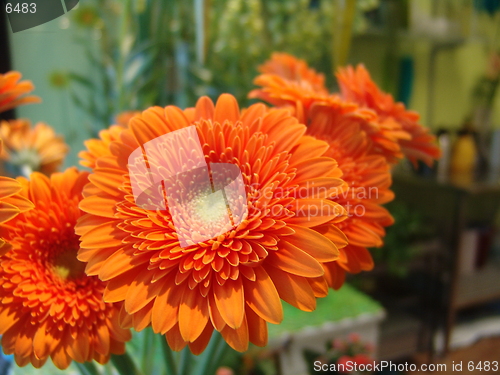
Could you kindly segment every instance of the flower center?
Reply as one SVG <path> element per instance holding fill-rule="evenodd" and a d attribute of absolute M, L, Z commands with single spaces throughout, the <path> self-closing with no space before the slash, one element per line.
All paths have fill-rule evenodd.
<path fill-rule="evenodd" d="M 61 252 L 54 257 L 51 262 L 52 268 L 55 274 L 64 280 L 73 279 L 77 279 L 84 275 L 85 264 L 77 259 L 77 251 L 72 249 Z"/>
<path fill-rule="evenodd" d="M 221 191 L 211 192 L 213 191 L 207 191 L 198 194 L 190 203 L 189 201 L 190 210 L 198 220 L 196 220 L 201 227 L 206 228 L 219 228 L 224 227 L 228 224 L 229 214 L 225 199 Z"/>
<path fill-rule="evenodd" d="M 19 175 L 19 174 L 23 175 L 27 177 L 34 171 L 38 171 L 41 165 L 41 161 L 40 156 L 36 150 L 28 148 L 16 151 L 12 151 L 6 167 L 10 173 Z"/>

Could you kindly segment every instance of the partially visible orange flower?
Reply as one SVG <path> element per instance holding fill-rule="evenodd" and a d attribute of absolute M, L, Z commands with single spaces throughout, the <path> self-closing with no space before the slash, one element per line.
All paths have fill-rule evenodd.
<path fill-rule="evenodd" d="M 307 124 L 308 111 L 313 104 L 318 101 L 327 100 L 329 95 L 327 90 L 324 86 L 324 77 L 308 67 L 304 61 L 287 54 L 276 53 L 272 55 L 271 59 L 259 67 L 259 71 L 264 73 L 255 78 L 253 83 L 263 88 L 254 90 L 249 93 L 249 98 L 258 98 L 279 107 L 284 106 L 291 106 L 295 111 L 295 115 L 301 123 Z"/>
<path fill-rule="evenodd" d="M 141 113 L 140 111 L 136 111 L 130 110 L 132 111 L 126 111 L 119 113 L 116 117 L 116 124 L 122 127 L 127 127 L 128 123 L 132 118 Z"/>
<path fill-rule="evenodd" d="M 129 122 L 132 118 L 141 113 L 140 111 L 126 111 L 116 115 L 116 125 L 113 125 L 106 129 L 99 131 L 99 139 L 91 139 L 84 141 L 87 150 L 80 151 L 78 155 L 81 158 L 80 165 L 91 168 L 95 168 L 97 159 L 102 156 L 110 156 L 111 154 L 109 147 L 112 142 L 119 140 L 119 135 L 125 127 L 126 129 Z"/>
<path fill-rule="evenodd" d="M 322 263 L 337 259 L 340 247 L 347 245 L 344 234 L 329 222 L 345 220 L 345 209 L 328 198 L 344 191 L 346 187 L 336 161 L 323 155 L 329 145 L 304 134 L 306 130 L 287 110 L 268 109 L 262 104 L 255 104 L 241 113 L 234 96 L 223 94 L 215 105 L 206 97 L 200 99 L 194 109 L 181 110 L 174 106 L 150 108 L 132 119 L 128 126 L 110 146 L 110 155 L 99 157 L 80 206 L 86 213 L 80 220 L 75 231 L 83 237 L 78 259 L 88 262 L 86 272 L 108 283 L 103 298 L 108 302 L 123 302 L 122 324 L 140 330 L 150 325 L 156 333 L 165 334 L 169 345 L 176 351 L 188 345 L 193 353 L 202 353 L 215 328 L 231 346 L 238 351 L 246 351 L 249 341 L 261 347 L 267 343 L 267 322 L 279 324 L 283 317 L 281 299 L 302 310 L 311 311 L 316 307 L 316 297 L 326 296 L 328 290 Z M 198 168 L 199 161 L 210 166 L 212 181 L 217 181 L 217 167 L 236 169 L 244 185 L 244 191 L 213 188 L 204 182 L 209 172 Z M 175 139 L 176 131 L 189 128 L 192 133 L 173 147 L 166 139 Z M 133 183 L 137 179 L 141 184 L 145 197 L 134 197 Z M 143 150 L 144 145 L 168 134 L 172 138 L 164 138 L 154 149 Z M 219 204 L 211 199 L 223 190 L 227 204 Z M 176 210 L 191 213 L 174 224 Z M 173 169 L 186 167 L 190 170 L 170 176 Z M 228 213 L 230 207 L 233 226 L 223 219 Z M 187 234 L 190 238 L 184 245 L 181 241 Z M 224 187 L 232 181 L 224 180 Z"/>
<path fill-rule="evenodd" d="M 41 102 L 40 98 L 36 96 L 22 96 L 34 90 L 33 84 L 29 81 L 18 82 L 21 78 L 21 74 L 15 71 L 11 71 L 4 74 L 0 74 L 0 113 L 14 108 L 20 105 L 31 103 L 37 103 Z"/>
<path fill-rule="evenodd" d="M 299 59 L 292 55 L 285 53 L 276 53 L 271 54 L 271 59 L 258 67 L 259 71 L 263 74 L 274 74 L 288 80 L 300 82 L 305 86 L 308 86 L 315 91 L 319 93 L 328 94 L 328 92 L 325 86 L 325 78 L 323 74 L 317 72 L 309 67 L 307 63 L 303 60 Z"/>
<path fill-rule="evenodd" d="M 395 102 L 393 97 L 379 89 L 364 66 L 360 64 L 355 68 L 349 66 L 338 71 L 337 76 L 343 99 L 357 103 L 362 107 L 373 109 L 378 115 L 383 128 L 383 136 L 391 141 L 397 140 L 404 155 L 415 164 L 419 160 L 424 161 L 427 165 L 431 166 L 434 160 L 440 158 L 440 149 L 435 143 L 435 138 L 428 129 L 419 124 L 419 116 L 416 112 L 407 110 L 403 103 Z M 389 153 L 384 153 L 390 163 L 398 160 Z M 380 145 L 384 148 L 388 141 Z"/>
<path fill-rule="evenodd" d="M 61 166 L 68 151 L 68 147 L 61 136 L 57 135 L 49 125 L 39 122 L 33 128 L 29 120 L 18 120 L 0 121 L 0 137 L 4 143 L 4 149 L 0 156 L 0 158 L 4 160 L 10 165 L 22 171 L 26 176 L 32 171 L 37 171 L 49 175 L 57 170 Z"/>
<path fill-rule="evenodd" d="M 266 73 L 259 76 L 253 82 L 263 88 L 250 91 L 249 98 L 259 98 L 278 107 L 291 106 L 295 111 L 295 115 L 303 124 L 310 125 L 310 109 L 316 104 L 336 103 L 340 100 L 351 101 L 353 106 L 358 106 L 356 101 L 343 99 L 334 94 L 330 95 L 319 79 L 320 75 L 308 67 L 306 63 L 289 55 L 284 58 L 274 56 L 258 69 Z M 390 118 L 379 118 L 374 111 L 372 116 L 367 116 L 361 127 L 367 134 L 371 141 L 372 152 L 384 155 L 391 162 L 396 162 L 404 156 L 399 143 L 402 140 L 408 140 L 412 137 L 406 132 L 402 130 L 402 125 Z M 359 110 L 371 111 L 371 107 L 365 106 Z M 308 78 L 303 80 L 302 75 Z M 290 66 L 296 67 L 294 71 Z"/>
<path fill-rule="evenodd" d="M 80 161 L 80 165 L 94 169 L 96 166 L 96 162 L 99 157 L 112 155 L 109 147 L 112 142 L 119 140 L 119 135 L 124 129 L 124 127 L 120 125 L 112 125 L 112 126 L 99 132 L 99 139 L 91 139 L 84 141 L 87 150 L 80 151 L 78 155 L 82 160 Z"/>
<path fill-rule="evenodd" d="M 85 276 L 85 264 L 77 260 L 77 254 L 80 244 L 79 236 L 75 234 L 74 227 L 81 214 L 78 205 L 82 197 L 82 188 L 88 181 L 88 173 L 71 168 L 62 173 L 56 173 L 48 177 L 39 173 L 32 174 L 30 181 L 23 178 L 17 178 L 22 187 L 21 196 L 32 201 L 36 208 L 20 214 L 0 227 L 0 233 L 12 245 L 12 249 L 0 259 L 0 330 L 2 346 L 5 353 L 14 355 L 16 363 L 21 367 L 30 363 L 35 367 L 42 367 L 49 357 L 59 369 L 66 369 L 73 360 L 80 362 L 95 360 L 104 364 L 112 354 L 123 354 L 125 349 L 124 342 L 131 338 L 130 332 L 120 327 L 118 323 L 119 308 L 115 305 L 103 303 L 104 284 L 96 277 Z"/>
<path fill-rule="evenodd" d="M 371 141 L 362 128 L 363 124 L 370 119 L 365 117 L 371 114 L 359 110 L 347 103 L 339 101 L 327 104 L 317 104 L 311 109 L 310 124 L 308 128 L 308 133 L 318 139 L 326 141 L 330 146 L 325 155 L 335 159 L 343 173 L 343 178 L 350 188 L 333 199 L 347 209 L 348 219 L 335 224 L 347 237 L 349 244 L 340 250 L 340 258 L 334 262 L 329 262 L 324 265 L 329 285 L 335 289 L 340 288 L 345 280 L 345 272 L 356 273 L 373 269 L 373 260 L 367 248 L 382 246 L 385 233 L 384 227 L 393 224 L 393 219 L 389 212 L 381 205 L 392 200 L 394 195 L 390 188 L 392 181 L 390 171 L 390 166 L 382 156 L 371 154 Z"/>
<path fill-rule="evenodd" d="M 1 224 L 13 218 L 19 214 L 27 211 L 33 208 L 33 204 L 27 199 L 18 194 L 22 188 L 20 183 L 17 181 L 8 177 L 0 176 L 0 224 Z M 4 254 L 12 247 L 4 239 L 0 237 L 0 255 Z M 0 151 L 1 153 L 3 144 L 0 138 Z"/>

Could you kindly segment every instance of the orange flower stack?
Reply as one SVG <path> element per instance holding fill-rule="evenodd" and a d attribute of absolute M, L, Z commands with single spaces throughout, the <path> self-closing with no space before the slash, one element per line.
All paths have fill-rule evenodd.
<path fill-rule="evenodd" d="M 19 214 L 0 227 L 0 233 L 12 246 L 11 250 L 2 257 L 0 264 L 0 332 L 5 353 L 14 355 L 17 364 L 21 367 L 30 363 L 35 367 L 41 367 L 50 357 L 59 369 L 67 368 L 73 360 L 80 362 L 95 360 L 104 364 L 112 354 L 122 354 L 125 349 L 124 342 L 131 338 L 130 332 L 120 327 L 118 323 L 119 306 L 103 303 L 104 284 L 96 277 L 87 276 L 84 271 L 86 265 L 76 259 L 81 239 L 75 234 L 74 227 L 81 214 L 78 205 L 82 197 L 82 188 L 87 182 L 88 173 L 70 169 L 63 173 L 55 173 L 49 178 L 39 173 L 32 174 L 30 182 L 22 177 L 18 179 L 21 186 L 20 199 L 33 201 L 34 208 Z"/>
<path fill-rule="evenodd" d="M 407 156 L 413 163 L 420 159 L 430 165 L 440 154 L 439 149 L 434 143 L 434 136 L 418 123 L 418 115 L 405 109 L 403 104 L 395 102 L 391 95 L 382 92 L 375 84 L 364 67 L 341 69 L 337 75 L 341 89 L 341 94 L 329 94 L 324 87 L 322 76 L 309 69 L 303 61 L 286 54 L 273 54 L 271 60 L 259 67 L 262 74 L 253 81 L 263 87 L 253 91 L 248 95 L 253 98 L 259 98 L 277 106 L 290 106 L 299 120 L 308 125 L 308 134 L 327 142 L 330 147 L 326 155 L 336 159 L 343 173 L 342 177 L 349 186 L 349 191 L 333 199 L 348 210 L 348 219 L 335 225 L 347 235 L 349 245 L 343 248 L 337 261 L 327 263 L 325 270 L 329 285 L 337 289 L 343 284 L 346 272 L 355 273 L 373 268 L 373 262 L 368 248 L 382 246 L 385 233 L 384 228 L 393 223 L 392 217 L 382 205 L 392 200 L 390 166 Z"/>

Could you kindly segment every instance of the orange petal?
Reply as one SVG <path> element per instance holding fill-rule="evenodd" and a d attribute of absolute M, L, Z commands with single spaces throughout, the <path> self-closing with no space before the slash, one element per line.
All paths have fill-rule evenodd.
<path fill-rule="evenodd" d="M 286 241 L 299 248 L 321 262 L 333 261 L 337 259 L 339 255 L 339 251 L 335 243 L 323 235 L 314 230 L 296 225 L 289 225 L 295 232 L 295 234 L 286 237 Z"/>
<path fill-rule="evenodd" d="M 244 284 L 245 294 L 247 304 L 255 311 L 255 313 L 268 322 L 275 324 L 279 324 L 283 319 L 283 311 L 281 301 L 275 286 L 268 274 L 262 267 L 257 267 L 254 269 L 256 277 L 255 281 L 251 281 L 247 279 L 243 280 Z"/>
<path fill-rule="evenodd" d="M 293 306 L 294 306 L 303 311 L 313 311 L 316 307 L 316 299 L 312 289 L 307 280 L 303 277 L 290 274 L 274 267 L 268 266 L 266 270 L 273 281 L 281 299 Z"/>
<path fill-rule="evenodd" d="M 258 316 L 251 308 L 247 307 L 246 310 L 246 317 L 249 329 L 249 339 L 253 344 L 258 346 L 263 347 L 267 345 L 268 337 L 268 332 L 267 325 L 266 321 Z"/>
<path fill-rule="evenodd" d="M 21 186 L 16 180 L 2 176 L 0 176 L 0 197 L 6 197 L 17 193 L 21 191 L 22 187 Z"/>
<path fill-rule="evenodd" d="M 204 351 L 211 339 L 213 331 L 214 330 L 212 325 L 211 324 L 207 324 L 204 330 L 200 335 L 194 342 L 190 343 L 189 342 L 189 347 L 192 353 L 196 355 L 200 354 Z"/>
<path fill-rule="evenodd" d="M 207 298 L 201 296 L 197 288 L 193 290 L 185 288 L 181 301 L 178 314 L 179 328 L 183 339 L 188 342 L 193 342 L 199 337 L 206 327 L 209 317 Z"/>
<path fill-rule="evenodd" d="M 155 333 L 159 333 L 164 334 L 176 325 L 178 318 L 178 312 L 179 306 L 184 290 L 182 289 L 187 287 L 183 284 L 182 284 L 179 289 L 173 288 L 175 276 L 175 272 L 174 271 L 163 279 L 164 286 L 155 300 L 153 307 L 152 318 L 152 327 Z"/>
<path fill-rule="evenodd" d="M 91 229 L 84 235 L 82 237 L 81 247 L 86 248 L 96 248 L 109 247 L 120 246 L 124 238 L 129 235 L 116 227 L 116 222 L 112 221 L 98 226 Z"/>
<path fill-rule="evenodd" d="M 246 316 L 241 325 L 238 329 L 233 329 L 226 325 L 221 332 L 221 334 L 227 343 L 235 350 L 240 352 L 244 352 L 248 349 L 249 339 L 249 333 Z"/>
<path fill-rule="evenodd" d="M 182 336 L 179 329 L 179 325 L 175 324 L 172 329 L 171 329 L 165 334 L 168 344 L 172 350 L 177 351 L 181 351 L 187 344 L 187 342 L 183 340 Z"/>
<path fill-rule="evenodd" d="M 217 331 L 220 331 L 224 328 L 226 324 L 218 308 L 217 307 L 213 293 L 209 293 L 208 295 L 209 301 L 209 312 L 211 321 L 213 325 Z"/>
<path fill-rule="evenodd" d="M 267 264 L 271 265 L 283 271 L 291 273 L 295 275 L 309 277 L 315 277 L 322 276 L 324 273 L 323 269 L 320 263 L 315 259 L 297 247 L 285 241 L 279 241 L 279 250 L 275 252 L 271 252 L 266 260 Z"/>
<path fill-rule="evenodd" d="M 287 220 L 289 224 L 295 224 L 307 227 L 312 227 L 323 224 L 331 220 L 338 219 L 346 214 L 345 209 L 340 205 L 327 199 L 296 199 L 294 208 L 295 216 L 290 218 Z"/>
<path fill-rule="evenodd" d="M 318 298 L 322 298 L 327 296 L 328 294 L 328 285 L 324 277 L 316 277 L 318 278 L 311 279 L 307 279 L 307 280 L 312 288 L 314 295 Z"/>
<path fill-rule="evenodd" d="M 239 108 L 238 104 L 236 100 L 232 95 L 228 94 L 223 94 L 219 96 L 216 104 L 214 114 L 214 121 L 223 124 L 226 120 L 230 122 L 235 123 L 239 120 L 240 116 Z"/>
<path fill-rule="evenodd" d="M 196 104 L 195 110 L 195 114 L 194 118 L 195 120 L 206 119 L 212 119 L 214 115 L 214 109 L 215 109 L 214 105 L 212 101 L 209 97 L 204 96 L 200 98 L 199 98 Z"/>
<path fill-rule="evenodd" d="M 235 280 L 228 279 L 223 286 L 216 283 L 213 284 L 213 289 L 216 305 L 220 313 L 226 324 L 232 328 L 237 329 L 242 323 L 244 315 L 244 296 L 242 282 L 239 278 Z"/>

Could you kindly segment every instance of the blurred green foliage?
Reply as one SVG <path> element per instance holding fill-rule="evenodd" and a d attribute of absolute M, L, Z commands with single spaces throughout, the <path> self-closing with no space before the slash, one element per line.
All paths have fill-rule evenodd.
<path fill-rule="evenodd" d="M 257 66 L 267 60 L 273 51 L 289 52 L 305 60 L 332 79 L 333 34 L 341 1 L 318 0 L 88 0 L 72 12 L 72 21 L 80 26 L 78 40 L 92 66 L 92 76 L 85 76 L 77 72 L 55 72 L 51 78 L 59 88 L 68 90 L 74 102 L 92 117 L 94 123 L 93 134 L 114 122 L 114 116 L 124 110 L 141 110 L 153 105 L 163 106 L 172 104 L 182 107 L 192 106 L 200 95 L 207 95 L 214 98 L 223 92 L 230 92 L 244 105 L 249 104 L 246 95 L 253 86 L 252 81 L 257 73 Z M 378 5 L 379 0 L 356 1 L 357 11 L 353 27 L 355 32 L 363 31 L 367 24 L 364 14 Z M 71 82 L 69 88 L 61 84 L 66 78 Z"/>
<path fill-rule="evenodd" d="M 417 211 L 410 209 L 405 203 L 394 201 L 385 206 L 391 213 L 395 219 L 395 223 L 386 229 L 386 234 L 383 247 L 372 251 L 373 258 L 376 264 L 385 264 L 389 273 L 398 277 L 405 277 L 408 272 L 410 263 L 417 254 L 422 242 L 430 239 L 436 234 L 434 228 L 427 222 L 422 214 Z"/>

